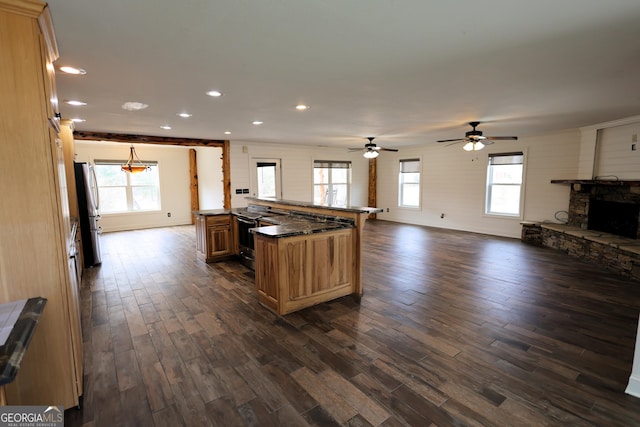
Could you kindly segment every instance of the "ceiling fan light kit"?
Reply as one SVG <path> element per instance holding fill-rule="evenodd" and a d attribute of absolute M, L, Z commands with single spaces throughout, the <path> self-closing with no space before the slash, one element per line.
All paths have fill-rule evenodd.
<path fill-rule="evenodd" d="M 368 137 L 366 138 L 369 142 L 364 145 L 364 148 L 356 147 L 358 148 L 349 148 L 349 151 L 359 151 L 364 150 L 363 157 L 370 159 L 378 157 L 380 151 L 388 151 L 397 152 L 397 149 L 386 148 L 377 146 L 373 141 L 376 137 Z"/>
<path fill-rule="evenodd" d="M 479 141 L 477 142 L 468 141 L 462 148 L 466 151 L 477 151 L 482 149 L 486 145 Z"/>

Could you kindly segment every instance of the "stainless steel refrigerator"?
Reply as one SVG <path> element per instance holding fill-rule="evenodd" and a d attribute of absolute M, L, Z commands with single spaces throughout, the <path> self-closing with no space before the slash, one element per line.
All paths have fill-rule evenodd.
<path fill-rule="evenodd" d="M 101 263 L 100 244 L 99 237 L 102 228 L 99 225 L 99 196 L 95 173 L 93 166 L 87 163 L 75 163 L 74 165 L 78 202 L 80 230 L 83 250 L 84 268 L 92 267 Z"/>

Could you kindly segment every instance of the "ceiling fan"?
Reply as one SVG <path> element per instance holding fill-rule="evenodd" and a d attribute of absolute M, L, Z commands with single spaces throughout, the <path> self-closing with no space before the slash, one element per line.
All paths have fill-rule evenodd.
<path fill-rule="evenodd" d="M 363 150 L 364 152 L 363 156 L 366 158 L 375 158 L 379 155 L 379 151 L 388 151 L 397 152 L 399 149 L 394 149 L 381 147 L 377 146 L 373 141 L 376 137 L 368 137 L 366 138 L 369 142 L 364 145 L 364 148 L 349 148 L 349 151 L 358 151 Z"/>
<path fill-rule="evenodd" d="M 443 140 L 438 140 L 439 143 L 448 142 L 456 143 L 457 142 L 464 141 L 468 142 L 464 145 L 463 149 L 467 151 L 480 150 L 486 145 L 489 145 L 498 140 L 517 140 L 518 136 L 483 136 L 483 132 L 475 128 L 481 123 L 477 121 L 469 122 L 469 124 L 472 128 L 472 130 L 466 132 L 464 138 L 449 139 Z"/>

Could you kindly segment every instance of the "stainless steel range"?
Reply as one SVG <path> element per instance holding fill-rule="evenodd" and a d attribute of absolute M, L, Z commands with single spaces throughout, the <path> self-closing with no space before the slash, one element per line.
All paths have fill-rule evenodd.
<path fill-rule="evenodd" d="M 238 236 L 238 241 L 240 262 L 247 267 L 255 271 L 254 235 L 248 230 L 257 227 L 257 220 L 268 210 L 260 208 L 255 209 L 251 207 L 248 208 L 238 209 L 233 213 L 236 217 Z"/>

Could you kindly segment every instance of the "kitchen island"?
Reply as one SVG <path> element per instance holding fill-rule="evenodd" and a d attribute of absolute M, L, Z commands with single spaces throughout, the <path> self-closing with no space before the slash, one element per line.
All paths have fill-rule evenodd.
<path fill-rule="evenodd" d="M 255 253 L 255 279 L 260 303 L 281 315 L 344 296 L 352 295 L 359 300 L 363 293 L 362 281 L 361 242 L 363 226 L 369 214 L 383 212 L 380 208 L 362 207 L 335 207 L 315 205 L 310 203 L 278 199 L 256 198 L 249 197 L 250 208 L 265 210 L 258 221 L 259 227 L 253 228 Z"/>

